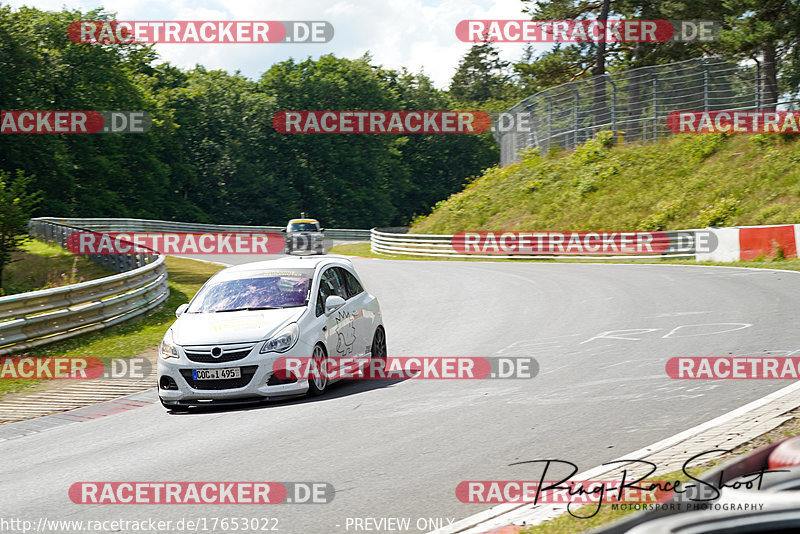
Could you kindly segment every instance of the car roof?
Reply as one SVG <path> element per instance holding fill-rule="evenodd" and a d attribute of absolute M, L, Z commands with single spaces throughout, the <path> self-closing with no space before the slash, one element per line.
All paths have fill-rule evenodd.
<path fill-rule="evenodd" d="M 295 223 L 317 223 L 318 225 L 318 220 L 314 219 L 291 219 L 288 224 Z"/>
<path fill-rule="evenodd" d="M 256 262 L 233 266 L 223 270 L 227 273 L 265 269 L 292 268 L 296 269 L 305 268 L 311 268 L 316 269 L 321 268 L 329 264 L 354 268 L 351 261 L 347 256 L 333 255 L 326 255 L 324 256 L 288 256 L 275 259 Z"/>

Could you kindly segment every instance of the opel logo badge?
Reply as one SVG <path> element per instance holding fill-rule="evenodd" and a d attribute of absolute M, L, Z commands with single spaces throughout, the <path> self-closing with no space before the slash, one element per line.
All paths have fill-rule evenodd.
<path fill-rule="evenodd" d="M 211 353 L 212 357 L 217 358 L 219 358 L 220 357 L 222 353 L 222 349 L 219 347 L 214 347 L 211 351 Z"/>

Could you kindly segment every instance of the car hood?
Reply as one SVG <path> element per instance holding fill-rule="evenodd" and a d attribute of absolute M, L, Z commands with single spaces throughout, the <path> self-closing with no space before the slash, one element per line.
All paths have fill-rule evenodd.
<path fill-rule="evenodd" d="M 172 327 L 175 343 L 179 345 L 201 345 L 252 342 L 263 340 L 277 331 L 282 326 L 298 319 L 307 307 L 293 307 L 291 308 L 214 313 L 184 313 L 175 323 Z"/>

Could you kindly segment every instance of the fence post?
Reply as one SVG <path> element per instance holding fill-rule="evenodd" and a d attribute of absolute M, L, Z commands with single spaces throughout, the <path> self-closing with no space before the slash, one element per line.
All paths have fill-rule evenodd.
<path fill-rule="evenodd" d="M 658 139 L 658 80 L 656 73 L 651 70 L 648 71 L 652 78 L 653 98 L 653 141 Z"/>
<path fill-rule="evenodd" d="M 701 65 L 703 69 L 703 81 L 704 79 L 703 87 L 703 91 L 704 111 L 709 111 L 709 88 L 710 78 L 709 73 L 708 66 L 701 58 Z"/>
<path fill-rule="evenodd" d="M 760 62 L 756 61 L 756 77 L 755 84 L 756 106 L 756 110 L 761 110 L 761 69 Z"/>
<path fill-rule="evenodd" d="M 552 131 L 553 109 L 553 103 L 552 98 L 546 90 L 541 94 L 547 99 L 548 105 L 548 120 L 547 127 L 548 125 L 547 140 L 547 146 L 546 148 L 548 154 L 551 150 L 552 136 Z"/>
<path fill-rule="evenodd" d="M 611 111 L 612 137 L 615 140 L 617 136 L 616 129 L 616 119 L 617 97 L 617 90 L 616 85 L 608 74 L 604 74 L 604 75 L 610 84 L 612 89 L 612 107 Z"/>
<path fill-rule="evenodd" d="M 574 120 L 573 144 L 576 148 L 579 144 L 578 139 L 579 117 L 579 93 L 570 81 L 566 84 L 574 94 L 574 104 L 573 108 Z"/>
<path fill-rule="evenodd" d="M 540 146 L 539 139 L 535 128 L 533 124 L 533 112 L 530 110 L 536 107 L 532 105 L 532 100 L 530 98 L 523 101 L 523 105 L 524 113 L 527 115 L 528 123 L 530 130 L 527 134 L 525 148 L 528 149 L 532 144 L 535 146 Z"/>

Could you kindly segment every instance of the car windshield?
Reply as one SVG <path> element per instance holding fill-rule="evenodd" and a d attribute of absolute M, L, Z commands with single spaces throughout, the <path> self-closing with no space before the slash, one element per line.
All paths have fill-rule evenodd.
<path fill-rule="evenodd" d="M 203 287 L 187 309 L 187 313 L 212 313 L 245 310 L 296 307 L 306 305 L 314 269 L 293 269 L 291 270 L 269 270 L 240 272 L 222 277 L 216 277 Z"/>
<path fill-rule="evenodd" d="M 314 232 L 318 231 L 318 227 L 317 223 L 305 222 L 296 222 L 290 224 L 289 232 Z"/>

